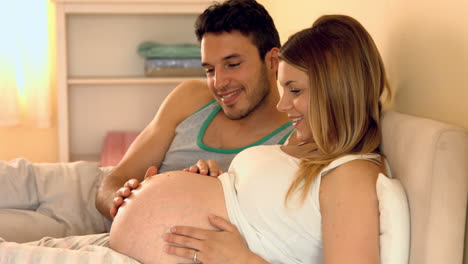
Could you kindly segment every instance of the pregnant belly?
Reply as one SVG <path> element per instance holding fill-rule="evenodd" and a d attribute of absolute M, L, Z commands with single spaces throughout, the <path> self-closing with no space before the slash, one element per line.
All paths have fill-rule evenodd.
<path fill-rule="evenodd" d="M 168 264 L 190 262 L 185 259 L 163 253 L 163 247 L 165 243 L 162 238 L 163 234 L 168 232 L 172 226 L 178 225 L 191 226 L 209 229 L 215 229 L 208 223 L 208 215 L 213 214 L 228 219 L 221 182 L 215 178 L 179 171 L 173 171 L 154 176 L 142 182 L 139 188 L 133 192 L 130 197 L 120 209 L 112 225 L 110 233 L 110 248 L 144 263 Z"/>

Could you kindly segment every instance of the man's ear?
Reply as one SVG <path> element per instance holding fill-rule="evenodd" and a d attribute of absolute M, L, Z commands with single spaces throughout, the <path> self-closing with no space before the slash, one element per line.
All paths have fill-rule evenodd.
<path fill-rule="evenodd" d="M 265 62 L 268 70 L 270 70 L 276 73 L 278 70 L 279 58 L 278 56 L 279 52 L 279 48 L 275 47 L 274 47 L 266 54 L 265 58 Z"/>

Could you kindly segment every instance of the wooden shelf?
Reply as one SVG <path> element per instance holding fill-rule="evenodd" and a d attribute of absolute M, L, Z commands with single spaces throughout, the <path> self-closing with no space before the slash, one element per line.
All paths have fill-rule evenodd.
<path fill-rule="evenodd" d="M 70 78 L 67 83 L 70 85 L 92 85 L 121 84 L 177 84 L 183 81 L 188 80 L 204 80 L 206 79 L 203 77 L 156 77 L 152 78 L 148 77 L 118 77 L 106 78 L 98 77 L 96 78 Z"/>

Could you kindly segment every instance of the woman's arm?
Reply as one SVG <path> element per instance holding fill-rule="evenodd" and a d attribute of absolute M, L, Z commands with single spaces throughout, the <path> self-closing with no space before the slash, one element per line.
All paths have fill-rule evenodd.
<path fill-rule="evenodd" d="M 323 253 L 325 264 L 339 264 L 346 263 L 350 264 L 354 263 L 359 264 L 374 264 L 379 263 L 380 259 L 379 254 L 379 218 L 378 203 L 376 191 L 376 182 L 380 169 L 377 165 L 368 161 L 356 160 L 345 164 L 337 168 L 322 178 L 322 182 L 320 188 L 320 204 L 322 219 Z"/>

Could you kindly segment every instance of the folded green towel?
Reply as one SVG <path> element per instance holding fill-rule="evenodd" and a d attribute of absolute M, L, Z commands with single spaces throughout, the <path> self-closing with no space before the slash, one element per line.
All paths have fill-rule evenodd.
<path fill-rule="evenodd" d="M 201 54 L 200 47 L 194 44 L 182 44 L 164 45 L 159 43 L 151 42 L 144 42 L 139 45 L 138 50 L 138 54 L 146 58 L 201 58 Z"/>

